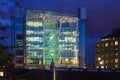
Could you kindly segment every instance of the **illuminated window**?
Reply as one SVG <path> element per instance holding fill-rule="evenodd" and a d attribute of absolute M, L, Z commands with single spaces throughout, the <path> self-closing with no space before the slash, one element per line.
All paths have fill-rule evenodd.
<path fill-rule="evenodd" d="M 105 47 L 109 46 L 108 45 L 108 43 L 105 43 Z"/>
<path fill-rule="evenodd" d="M 19 42 L 21 41 L 17 42 L 17 47 L 22 47 L 23 46 L 23 42 Z"/>
<path fill-rule="evenodd" d="M 116 51 L 115 55 L 118 56 L 118 53 Z"/>
<path fill-rule="evenodd" d="M 115 64 L 115 68 L 118 68 L 118 64 Z"/>
<path fill-rule="evenodd" d="M 4 72 L 0 72 L 0 76 L 4 76 Z"/>
<path fill-rule="evenodd" d="M 101 60 L 100 56 L 99 58 L 98 56 L 98 60 Z"/>
<path fill-rule="evenodd" d="M 116 63 L 118 63 L 118 59 L 116 57 L 115 62 Z"/>
<path fill-rule="evenodd" d="M 104 67 L 105 66 L 101 66 L 102 70 Z"/>
<path fill-rule="evenodd" d="M 106 63 L 108 63 L 108 60 L 106 60 Z"/>
<path fill-rule="evenodd" d="M 113 42 L 111 42 L 111 46 L 113 46 Z"/>
<path fill-rule="evenodd" d="M 115 45 L 118 45 L 118 41 L 115 41 Z"/>
<path fill-rule="evenodd" d="M 99 47 L 101 45 L 98 44 L 95 46 Z"/>
<path fill-rule="evenodd" d="M 29 26 L 37 27 L 38 26 L 42 26 L 42 22 L 40 21 L 27 21 L 26 25 Z"/>
<path fill-rule="evenodd" d="M 106 67 L 107 68 L 108 68 L 107 64 Z"/>

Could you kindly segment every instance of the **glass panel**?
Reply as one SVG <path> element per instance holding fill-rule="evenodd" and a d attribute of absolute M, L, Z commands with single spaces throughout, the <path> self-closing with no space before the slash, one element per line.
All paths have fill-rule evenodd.
<path fill-rule="evenodd" d="M 57 25 L 58 25 L 57 21 L 51 19 L 49 20 L 50 19 L 46 20 L 45 25 L 45 31 L 46 29 L 45 35 L 45 39 L 44 37 L 45 41 L 45 54 L 44 52 L 45 56 L 45 60 L 46 58 L 45 63 L 46 65 L 50 65 L 52 59 L 52 57 L 56 65 L 58 64 L 59 55 L 58 54 L 58 34 Z M 53 55 L 54 56 L 51 55 L 52 53 Z"/>
<path fill-rule="evenodd" d="M 16 24 L 23 24 L 23 17 L 16 17 Z"/>
<path fill-rule="evenodd" d="M 48 19 L 46 20 L 45 21 L 45 29 L 48 30 L 56 30 L 58 27 L 58 22 L 56 20 Z"/>
<path fill-rule="evenodd" d="M 20 39 L 23 40 L 23 35 L 21 34 L 17 34 L 16 38 L 20 40 Z"/>
<path fill-rule="evenodd" d="M 23 25 L 16 25 L 16 32 L 23 32 Z"/>

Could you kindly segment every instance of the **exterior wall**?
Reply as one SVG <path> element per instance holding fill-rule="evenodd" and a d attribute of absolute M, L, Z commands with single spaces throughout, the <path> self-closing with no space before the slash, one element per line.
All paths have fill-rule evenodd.
<path fill-rule="evenodd" d="M 100 64 L 102 68 L 120 68 L 120 62 L 119 64 L 120 59 L 119 55 L 120 57 L 120 38 L 115 38 L 117 39 L 110 39 L 109 41 L 109 39 L 96 43 L 96 48 L 95 63 L 95 64 L 97 68 Z"/>
<path fill-rule="evenodd" d="M 78 54 L 79 58 L 79 67 L 84 68 L 82 67 L 86 67 L 86 56 L 87 58 L 86 49 L 86 25 L 87 27 L 86 23 L 87 25 L 86 21 L 87 23 L 86 14 L 86 8 L 85 7 L 81 7 L 79 11 L 80 15 L 79 13 L 80 17 L 79 15 L 79 26 L 78 24 L 79 28 L 78 26 L 79 32 L 79 56 Z"/>
<path fill-rule="evenodd" d="M 53 58 L 54 61 L 56 66 L 59 67 L 67 67 L 65 66 L 74 67 L 79 67 L 78 62 L 78 58 L 79 48 L 78 43 L 79 45 L 79 38 L 78 21 L 78 17 L 76 17 L 72 15 L 61 14 L 50 12 L 44 12 L 35 10 L 28 10 L 26 14 L 26 42 L 25 40 L 26 46 L 26 55 L 25 60 L 27 69 L 28 68 L 34 68 L 34 69 L 43 67 L 48 68 L 50 67 L 50 64 Z"/>

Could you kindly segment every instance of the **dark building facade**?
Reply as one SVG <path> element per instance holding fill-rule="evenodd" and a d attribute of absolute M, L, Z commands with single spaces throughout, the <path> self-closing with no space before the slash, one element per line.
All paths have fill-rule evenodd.
<path fill-rule="evenodd" d="M 101 41 L 97 42 L 96 44 L 95 59 L 95 63 L 96 67 L 101 66 L 101 68 L 107 68 L 105 69 L 114 68 L 120 68 L 120 61 L 119 63 L 120 59 L 120 28 L 116 28 L 118 29 L 114 29 L 111 34 L 110 34 L 106 36 L 102 37 Z"/>

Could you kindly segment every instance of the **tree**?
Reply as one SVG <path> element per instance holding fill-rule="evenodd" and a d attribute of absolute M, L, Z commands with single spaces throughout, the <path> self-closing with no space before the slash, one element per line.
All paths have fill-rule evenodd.
<path fill-rule="evenodd" d="M 6 50 L 4 46 L 0 45 L 0 68 L 5 68 L 13 66 L 13 55 L 11 54 Z"/>
<path fill-rule="evenodd" d="M 11 54 L 7 51 L 7 47 L 6 49 L 1 43 L 0 46 L 0 68 L 4 68 L 9 67 L 13 65 L 13 55 Z M 5 33 L 8 31 L 6 31 L 8 26 L 5 26 L 0 23 L 0 31 L 1 31 L 0 33 L 3 35 L 0 35 L 0 41 L 3 41 L 6 37 L 6 35 L 4 34 Z M 2 32 L 3 32 L 4 32 L 3 34 Z"/>

